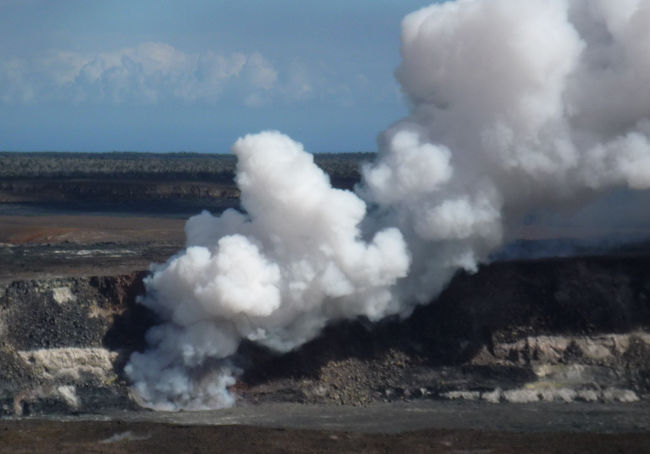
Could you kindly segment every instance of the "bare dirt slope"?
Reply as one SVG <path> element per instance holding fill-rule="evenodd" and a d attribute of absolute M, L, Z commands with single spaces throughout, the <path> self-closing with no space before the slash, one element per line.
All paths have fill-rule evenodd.
<path fill-rule="evenodd" d="M 179 219 L 160 217 L 108 216 L 80 215 L 33 216 L 0 216 L 0 282 L 24 279 L 36 279 L 45 277 L 115 275 L 124 274 L 147 269 L 151 263 L 164 261 L 184 245 L 184 219 Z"/>

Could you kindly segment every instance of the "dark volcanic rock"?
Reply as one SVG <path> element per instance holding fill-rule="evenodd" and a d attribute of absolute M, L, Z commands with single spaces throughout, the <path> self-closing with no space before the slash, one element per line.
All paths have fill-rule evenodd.
<path fill-rule="evenodd" d="M 234 360 L 246 370 L 233 390 L 247 401 L 289 401 L 362 405 L 370 402 L 425 398 L 474 399 L 521 402 L 538 400 L 631 401 L 650 395 L 650 256 L 625 257 L 620 256 L 501 262 L 482 267 L 476 274 L 459 273 L 435 302 L 416 309 L 409 319 L 390 318 L 374 325 L 365 320 L 341 321 L 328 326 L 322 335 L 295 351 L 280 356 L 251 343 L 243 343 Z M 17 281 L 0 285 L 0 404 L 4 413 L 91 412 L 104 407 L 133 405 L 121 370 L 132 351 L 144 348 L 144 332 L 157 321 L 153 314 L 135 300 L 144 291 L 141 272 L 123 276 Z"/>
<path fill-rule="evenodd" d="M 3 323 L 5 327 L 2 334 L 2 340 L 21 350 L 29 350 L 41 348 L 76 347 L 102 347 L 106 341 L 115 344 L 113 332 L 122 324 L 123 317 L 131 317 L 132 310 L 124 316 L 130 306 L 135 306 L 135 298 L 145 290 L 142 284 L 143 272 L 125 276 L 55 279 L 43 281 L 32 280 L 26 281 L 17 281 L 4 285 L 0 285 L 0 306 L 3 310 Z"/>
<path fill-rule="evenodd" d="M 33 179 L 0 181 L 0 203 L 26 203 L 38 205 L 51 209 L 100 211 L 105 210 L 149 212 L 196 212 L 202 209 L 221 210 L 239 205 L 239 191 L 231 181 L 167 181 L 159 179 L 131 179 L 127 178 L 118 180 L 92 178 L 40 179 Z"/>
<path fill-rule="evenodd" d="M 0 285 L 0 365 L 0 413 L 19 414 L 90 411 L 108 407 L 128 407 L 133 405 L 128 396 L 128 386 L 121 376 L 121 366 L 132 351 L 144 345 L 144 334 L 154 321 L 153 314 L 143 306 L 136 304 L 136 297 L 143 292 L 142 280 L 144 272 L 121 276 L 20 281 Z"/>
<path fill-rule="evenodd" d="M 631 388 L 641 395 L 649 394 L 648 379 L 650 336 L 650 257 L 588 257 L 495 263 L 482 267 L 477 274 L 459 273 L 434 303 L 416 309 L 407 320 L 389 319 L 375 325 L 363 321 L 343 322 L 328 327 L 323 335 L 294 352 L 279 357 L 247 345 L 257 358 L 242 378 L 242 393 L 252 399 L 264 399 L 286 386 L 292 386 L 294 394 L 301 388 L 305 400 L 332 400 L 344 403 L 363 403 L 372 398 L 397 399 L 427 396 L 446 396 L 459 390 L 470 392 L 464 398 L 476 398 L 497 388 L 518 389 L 527 386 L 539 398 L 553 399 L 551 390 L 545 397 L 535 383 L 546 380 L 549 388 L 596 387 L 598 399 L 603 398 L 602 389 L 609 387 Z M 562 377 L 573 374 L 573 381 Z M 545 365 L 555 369 L 544 370 Z"/>

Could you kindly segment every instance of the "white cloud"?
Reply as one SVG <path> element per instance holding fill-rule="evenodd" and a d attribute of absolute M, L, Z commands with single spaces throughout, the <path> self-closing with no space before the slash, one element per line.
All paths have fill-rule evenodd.
<path fill-rule="evenodd" d="M 276 84 L 278 77 L 278 73 L 268 61 L 260 53 L 253 53 L 249 58 L 247 64 L 247 69 L 250 82 L 252 86 L 259 89 L 270 90 Z"/>
<path fill-rule="evenodd" d="M 313 96 L 315 91 L 314 87 L 315 81 L 313 75 L 310 74 L 306 64 L 300 60 L 294 59 L 289 66 L 288 79 L 286 85 L 286 92 L 289 97 L 296 100 L 302 100 L 307 99 Z"/>
<path fill-rule="evenodd" d="M 258 53 L 247 55 L 240 53 L 224 55 L 209 51 L 201 53 L 186 53 L 164 43 L 148 42 L 131 47 L 93 54 L 85 54 L 67 51 L 55 51 L 33 59 L 9 58 L 0 58 L 0 103 L 33 103 L 43 101 L 71 100 L 77 103 L 153 103 L 165 100 L 188 102 L 215 102 L 227 87 L 240 94 L 243 101 L 253 95 L 258 97 L 274 88 L 279 75 L 271 62 Z"/>
<path fill-rule="evenodd" d="M 153 104 L 162 102 L 201 103 L 216 103 L 226 99 L 251 107 L 259 107 L 272 103 L 300 103 L 319 102 L 341 106 L 378 101 L 398 101 L 394 95 L 396 83 L 391 79 L 389 85 L 370 76 L 356 72 L 349 74 L 318 59 L 310 60 L 295 58 L 288 62 L 274 61 L 258 52 L 247 53 L 216 53 L 212 51 L 189 53 L 162 42 L 144 42 L 135 46 L 94 53 L 86 53 L 63 50 L 50 51 L 35 57 L 0 57 L 0 104 L 37 104 L 45 102 L 59 102 L 79 104 Z"/>

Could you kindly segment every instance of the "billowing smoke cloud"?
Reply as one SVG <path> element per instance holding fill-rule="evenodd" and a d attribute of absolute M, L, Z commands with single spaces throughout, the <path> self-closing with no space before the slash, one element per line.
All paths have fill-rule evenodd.
<path fill-rule="evenodd" d="M 156 271 L 147 282 L 148 293 L 144 302 L 169 322 L 150 330 L 147 337 L 152 349 L 143 354 L 134 354 L 126 371 L 136 383 L 136 389 L 145 400 L 163 408 L 189 407 L 196 408 L 229 405 L 232 398 L 224 391 L 224 385 L 232 384 L 230 366 L 225 362 L 216 365 L 214 360 L 226 358 L 235 352 L 241 339 L 249 339 L 280 351 L 287 351 L 314 337 L 329 320 L 365 315 L 375 320 L 398 310 L 398 303 L 389 290 L 408 272 L 410 259 L 403 237 L 396 228 L 381 229 L 368 242 L 361 239 L 360 224 L 366 213 L 366 204 L 354 193 L 332 188 L 326 174 L 314 164 L 312 155 L 305 152 L 300 144 L 277 132 L 267 132 L 242 138 L 232 147 L 238 158 L 238 182 L 247 216 L 230 209 L 218 218 L 204 213 L 189 220 L 186 226 L 188 248 Z"/>
<path fill-rule="evenodd" d="M 381 134 L 378 160 L 363 167 L 363 180 L 356 194 L 334 189 L 301 145 L 274 131 L 242 138 L 232 147 L 239 159 L 237 179 L 246 215 L 231 210 L 216 218 L 205 212 L 187 222 L 188 248 L 155 271 L 148 281 L 145 302 L 166 321 L 148 333 L 149 351 L 134 354 L 126 370 L 143 400 L 157 408 L 199 408 L 231 405 L 233 399 L 226 389 L 235 381 L 229 359 L 244 338 L 286 352 L 314 337 L 329 321 L 363 315 L 375 321 L 390 314 L 408 315 L 415 305 L 434 299 L 457 268 L 472 270 L 506 239 L 525 213 L 537 205 L 548 209 L 559 203 L 581 203 L 599 191 L 618 186 L 641 189 L 650 187 L 650 4 L 645 0 L 462 0 L 429 6 L 406 17 L 403 22 L 402 63 L 395 73 L 411 106 L 411 114 Z"/>

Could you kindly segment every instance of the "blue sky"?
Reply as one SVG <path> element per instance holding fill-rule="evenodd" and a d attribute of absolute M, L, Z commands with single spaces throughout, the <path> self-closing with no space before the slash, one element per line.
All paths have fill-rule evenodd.
<path fill-rule="evenodd" d="M 374 150 L 377 133 L 407 112 L 393 73 L 399 62 L 400 22 L 404 15 L 432 2 L 411 0 L 331 0 L 326 2 L 291 0 L 156 1 L 0 0 L 0 150 L 46 150 L 105 151 L 116 150 L 226 152 L 239 135 L 264 129 L 278 129 L 303 142 L 313 152 Z"/>

